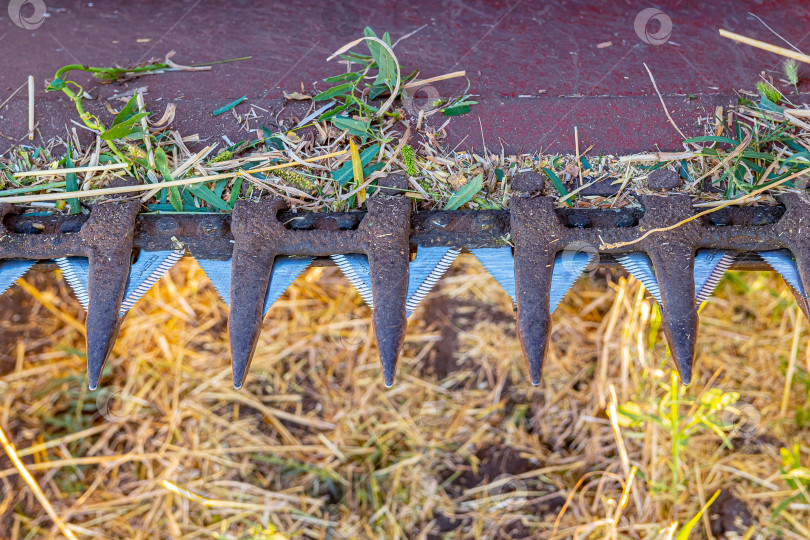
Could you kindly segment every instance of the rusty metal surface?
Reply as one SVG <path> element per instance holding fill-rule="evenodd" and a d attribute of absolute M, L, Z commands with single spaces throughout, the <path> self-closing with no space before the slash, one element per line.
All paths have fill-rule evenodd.
<path fill-rule="evenodd" d="M 10 231 L 4 223 L 0 223 L 0 259 L 22 258 L 47 259 L 62 257 L 87 257 L 90 270 L 88 287 L 89 299 L 86 322 L 87 360 L 90 389 L 96 388 L 105 363 L 112 349 L 120 327 L 119 313 L 124 296 L 133 252 L 134 226 L 140 203 L 136 201 L 100 203 L 95 205 L 89 216 L 81 220 L 66 218 L 54 231 L 42 231 L 33 227 L 37 234 Z M 0 207 L 0 217 L 5 218 L 14 208 L 3 203 Z"/>
<path fill-rule="evenodd" d="M 139 214 L 135 220 L 133 247 L 150 251 L 163 251 L 175 249 L 175 238 L 197 258 L 223 260 L 231 258 L 233 249 L 232 218 L 230 214 L 183 214 L 171 215 Z M 510 212 L 506 210 L 415 211 L 411 213 L 409 240 L 411 254 L 417 245 L 472 248 L 504 246 L 510 235 Z M 33 216 L 11 213 L 7 204 L 3 224 L 6 230 L 19 235 L 16 242 L 20 242 L 13 252 L 7 249 L 5 258 L 49 259 L 71 251 L 65 247 L 71 237 L 54 238 L 55 233 L 78 232 L 89 219 L 89 215 L 71 216 Z M 698 220 L 704 229 L 716 229 L 721 236 L 734 235 L 741 227 L 753 234 L 772 234 L 774 230 L 761 228 L 781 221 L 786 210 L 785 206 L 767 207 L 734 207 L 721 210 Z M 645 214 L 643 209 L 630 208 L 611 210 L 558 208 L 553 211 L 566 228 L 604 229 L 636 227 Z M 356 230 L 368 213 L 364 211 L 336 213 L 302 214 L 280 211 L 277 219 L 287 230 Z M 744 270 L 769 270 L 759 258 L 741 256 L 735 260 L 733 268 Z M 610 252 L 604 252 L 599 260 L 600 266 L 612 266 L 616 264 Z M 739 248 L 741 252 L 757 250 L 755 242 Z M 326 257 L 322 262 L 332 265 Z"/>
<path fill-rule="evenodd" d="M 557 253 L 633 241 L 650 229 L 672 226 L 696 214 L 688 195 L 671 194 L 643 196 L 643 210 L 556 209 L 551 198 L 529 195 L 513 198 L 511 211 L 411 211 L 410 201 L 395 196 L 369 200 L 367 212 L 303 215 L 286 212 L 280 200 L 239 201 L 233 214 L 137 215 L 137 202 L 95 204 L 89 216 L 16 216 L 10 204 L 0 207 L 3 219 L 0 240 L 0 258 L 48 259 L 65 256 L 84 256 L 90 259 L 90 305 L 87 318 L 88 358 L 91 385 L 95 387 L 120 325 L 118 314 L 134 249 L 169 250 L 183 242 L 196 257 L 232 259 L 230 333 L 235 386 L 242 386 L 261 330 L 262 308 L 276 255 L 326 256 L 338 253 L 359 253 L 368 255 L 375 309 L 373 316 L 386 385 L 393 384 L 395 368 L 406 325 L 405 305 L 410 255 L 418 245 L 473 248 L 502 246 L 512 240 L 514 247 L 518 331 L 534 384 L 539 384 L 551 323 L 549 304 L 552 264 Z M 810 203 L 796 193 L 781 196 L 783 207 L 735 207 L 688 222 L 670 231 L 656 232 L 638 244 L 600 250 L 600 265 L 615 265 L 615 254 L 642 251 L 650 257 L 661 294 L 662 325 L 683 382 L 690 382 L 698 322 L 694 301 L 694 254 L 701 247 L 742 252 L 736 267 L 747 269 L 767 269 L 753 252 L 786 249 L 793 253 L 801 282 L 810 284 L 807 231 L 810 226 Z M 807 301 L 797 294 L 802 310 L 807 312 Z"/>
<path fill-rule="evenodd" d="M 360 253 L 368 255 L 375 309 L 373 319 L 386 385 L 391 386 L 407 323 L 405 307 L 408 279 L 410 217 L 411 202 L 401 198 L 381 199 L 368 200 L 368 210 L 356 229 L 341 230 L 336 220 L 324 220 L 309 230 L 287 229 L 277 216 L 284 206 L 281 200 L 238 201 L 234 209 L 232 232 L 234 236 L 229 329 L 233 367 L 234 385 L 238 388 L 243 384 L 261 329 L 262 309 L 275 257 L 279 255 L 301 255 L 324 256 L 339 253 Z"/>
<path fill-rule="evenodd" d="M 777 219 L 750 225 L 751 218 L 759 213 L 756 208 L 734 209 L 730 225 L 716 226 L 709 218 L 690 221 L 672 230 L 657 232 L 637 244 L 601 250 L 606 253 L 643 251 L 650 257 L 661 293 L 662 324 L 674 359 L 684 382 L 689 383 L 696 339 L 698 320 L 694 302 L 694 254 L 700 248 L 724 249 L 736 252 L 787 249 L 794 254 L 801 282 L 810 283 L 807 233 L 810 229 L 810 202 L 797 194 L 787 194 L 781 197 L 785 210 Z M 547 343 L 550 320 L 548 309 L 551 268 L 556 253 L 577 246 L 594 246 L 629 242 L 641 237 L 645 231 L 675 225 L 696 214 L 688 196 L 670 194 L 663 196 L 648 195 L 643 198 L 645 211 L 637 226 L 617 227 L 574 228 L 567 226 L 553 208 L 552 200 L 542 197 L 513 199 L 511 214 L 511 232 L 515 242 L 515 274 L 517 286 L 518 328 L 524 351 L 530 364 L 533 383 L 539 383 Z M 800 305 L 806 301 L 799 296 Z"/>

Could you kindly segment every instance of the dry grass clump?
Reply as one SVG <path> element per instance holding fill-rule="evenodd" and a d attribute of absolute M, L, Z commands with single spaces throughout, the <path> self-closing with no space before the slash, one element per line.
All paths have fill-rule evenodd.
<path fill-rule="evenodd" d="M 107 114 L 96 116 L 83 111 L 84 88 L 70 78 L 72 72 L 88 71 L 106 83 L 161 71 L 211 69 L 211 64 L 184 67 L 167 59 L 125 69 L 67 65 L 58 70 L 45 91 L 61 91 L 75 106 L 83 123 L 76 122 L 65 135 L 25 145 L 17 144 L 0 157 L 0 202 L 31 204 L 37 212 L 88 212 L 87 203 L 114 177 L 131 176 L 147 191 L 137 191 L 146 212 L 231 211 L 237 199 L 273 196 L 302 211 L 343 211 L 363 208 L 366 198 L 375 196 L 378 178 L 392 173 L 406 174 L 410 181 L 406 194 L 418 209 L 506 209 L 513 194 L 511 181 L 517 174 L 533 171 L 547 178 L 546 194 L 556 198 L 560 205 L 611 208 L 640 205 L 636 197 L 649 192 L 646 180 L 650 172 L 664 167 L 678 172 L 685 181 L 683 189 L 700 207 L 742 197 L 745 204 L 775 204 L 774 195 L 788 191 L 807 191 L 805 174 L 810 166 L 810 110 L 804 103 L 793 102 L 770 81 L 759 81 L 756 92 L 742 92 L 738 103 L 718 108 L 701 121 L 703 135 L 684 139 L 682 148 L 669 153 L 653 148 L 641 154 L 622 156 L 602 153 L 603 149 L 580 147 L 577 126 L 572 126 L 575 154 L 552 153 L 546 149 L 510 154 L 484 139 L 481 155 L 449 148 L 444 139 L 454 116 L 469 113 L 477 103 L 469 87 L 451 97 L 441 97 L 440 88 L 450 79 L 466 78 L 464 70 L 420 80 L 418 68 L 407 75 L 393 51 L 409 34 L 392 43 L 387 32 L 380 38 L 368 27 L 365 36 L 346 45 L 326 60 L 340 56 L 338 74 L 299 92 L 283 93 L 289 101 L 307 104 L 305 111 L 269 110 L 242 97 L 210 112 L 215 116 L 225 114 L 240 126 L 240 141 L 206 139 L 204 146 L 198 135 L 181 134 L 171 126 L 179 111 L 172 102 L 166 105 L 160 118 L 149 110 L 140 89 L 120 95 L 121 103 L 106 103 Z M 799 78 L 795 65 L 784 65 L 787 78 L 795 88 Z M 588 188 L 613 184 L 614 192 L 607 196 L 593 194 Z M 93 142 L 83 144 L 76 127 L 94 133 Z M 58 171 L 101 166 L 103 170 Z M 659 93 L 664 113 L 669 117 L 665 102 Z M 654 90 L 659 90 L 648 68 Z"/>
<path fill-rule="evenodd" d="M 775 274 L 731 273 L 702 312 L 695 382 L 688 390 L 670 383 L 671 367 L 653 304 L 637 282 L 602 271 L 584 278 L 556 312 L 551 348 L 540 388 L 530 386 L 515 331 L 510 300 L 470 257 L 462 256 L 412 318 L 394 388 L 383 389 L 369 311 L 335 268 L 311 268 L 269 312 L 245 389 L 235 392 L 230 381 L 226 309 L 193 260 L 181 261 L 128 315 L 98 392 L 86 391 L 81 309 L 55 271 L 32 274 L 0 300 L 5 329 L 0 370 L 0 423 L 55 510 L 79 538 L 573 538 L 671 538 L 720 489 L 720 496 L 694 527 L 691 538 L 807 538 L 810 515 L 806 470 L 781 454 L 794 449 L 807 464 L 808 332 L 788 291 Z M 0 460 L 0 525 L 9 538 L 47 537 L 59 533 L 5 455 Z M 703 399 L 734 391 L 740 400 L 710 408 L 698 404 Z M 651 418 L 672 414 L 671 394 L 676 396 L 677 431 Z M 717 432 L 701 424 L 690 432 L 686 427 L 697 412 L 716 423 Z M 672 437 L 688 437 L 674 463 Z"/>

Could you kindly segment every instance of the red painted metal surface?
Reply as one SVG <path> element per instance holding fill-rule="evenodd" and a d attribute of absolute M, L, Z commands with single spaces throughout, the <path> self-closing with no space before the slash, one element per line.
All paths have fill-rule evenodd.
<path fill-rule="evenodd" d="M 45 3 L 48 15 L 37 29 L 25 30 L 6 17 L 0 20 L 0 103 L 32 73 L 37 79 L 37 118 L 44 138 L 60 135 L 77 113 L 61 93 L 43 93 L 45 82 L 63 64 L 128 65 L 177 51 L 176 62 L 191 63 L 253 55 L 252 60 L 215 66 L 211 72 L 161 74 L 121 85 L 102 85 L 88 79 L 86 88 L 96 99 L 88 108 L 107 116 L 103 104 L 107 97 L 135 85 L 149 85 L 148 108 L 161 113 L 165 103 L 174 102 L 178 108 L 177 126 L 183 133 L 200 133 L 201 137 L 239 136 L 238 127 L 230 116 L 211 117 L 211 110 L 241 96 L 269 110 L 264 120 L 272 120 L 284 106 L 282 91 L 324 89 L 323 78 L 341 70 L 341 65 L 324 61 L 338 47 L 361 34 L 363 26 L 390 31 L 394 40 L 424 25 L 418 33 L 395 48 L 405 73 L 420 67 L 427 77 L 465 68 L 481 103 L 468 115 L 452 119 L 448 127 L 448 144 L 492 151 L 549 148 L 558 152 L 573 149 L 573 126 L 578 126 L 581 145 L 594 144 L 596 152 L 628 152 L 655 149 L 679 149 L 681 139 L 666 118 L 643 64 L 650 67 L 676 123 L 689 135 L 698 132 L 699 118 L 712 114 L 716 105 L 735 102 L 737 90 L 753 88 L 761 72 L 779 79 L 781 58 L 722 38 L 716 32 L 721 27 L 773 43 L 786 45 L 748 12 L 762 18 L 795 46 L 809 49 L 810 7 L 799 3 L 767 1 L 661 2 L 659 12 L 642 12 L 651 6 L 644 2 L 569 1 L 551 4 L 535 1 L 418 1 L 376 2 L 361 0 L 350 3 L 228 1 L 124 2 L 62 2 L 39 0 Z M 0 133 L 16 140 L 27 132 L 27 97 L 23 91 L 0 111 Z M 449 95 L 463 83 L 455 81 L 435 85 L 442 95 Z M 0 148 L 8 147 L 9 138 L 1 138 Z"/>

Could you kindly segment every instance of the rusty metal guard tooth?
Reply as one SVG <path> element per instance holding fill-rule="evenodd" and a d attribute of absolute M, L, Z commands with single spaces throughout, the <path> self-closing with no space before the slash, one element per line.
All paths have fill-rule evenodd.
<path fill-rule="evenodd" d="M 139 202 L 110 202 L 95 205 L 88 219 L 82 222 L 78 231 L 48 233 L 32 235 L 8 231 L 4 223 L 0 225 L 0 259 L 14 258 L 41 259 L 75 256 L 87 257 L 89 262 L 89 302 L 86 321 L 88 383 L 91 390 L 97 387 L 102 370 L 115 342 L 120 325 L 119 312 L 126 288 L 133 248 L 135 221 L 139 206 Z M 4 219 L 13 209 L 8 205 L 0 205 L 0 220 Z"/>
<path fill-rule="evenodd" d="M 690 384 L 698 327 L 698 316 L 695 306 L 694 260 L 699 232 L 698 222 L 692 220 L 675 229 L 655 234 L 642 243 L 644 250 L 651 259 L 661 297 L 661 320 L 671 353 L 683 383 Z M 674 225 L 694 215 L 689 197 L 679 196 L 648 196 L 645 200 L 645 215 L 639 227 L 649 229 Z"/>
<path fill-rule="evenodd" d="M 559 224 L 551 199 L 541 197 L 532 199 L 519 198 L 513 201 L 511 216 L 511 231 L 515 246 L 514 252 L 518 335 L 520 339 L 524 354 L 529 364 L 532 385 L 539 385 L 542 374 L 542 366 L 545 356 L 550 334 L 551 319 L 550 308 L 550 293 L 553 262 L 557 252 L 563 249 L 565 245 L 560 245 Z"/>
<path fill-rule="evenodd" d="M 368 201 L 368 210 L 356 229 L 342 230 L 336 225 L 308 230 L 286 229 L 277 216 L 284 207 L 283 201 L 274 199 L 256 202 L 240 201 L 235 205 L 231 227 L 234 238 L 231 291 L 231 307 L 229 323 L 234 385 L 238 388 L 242 386 L 255 350 L 261 328 L 261 311 L 274 260 L 277 255 L 326 256 L 336 253 L 363 253 L 367 255 L 371 272 L 373 299 L 375 305 L 385 307 L 374 311 L 373 318 L 386 386 L 391 386 L 407 322 L 405 309 L 408 279 L 410 220 L 410 202 L 399 199 L 373 199 Z"/>
<path fill-rule="evenodd" d="M 87 257 L 90 262 L 88 329 L 88 363 L 91 387 L 95 387 L 119 327 L 118 312 L 125 289 L 133 248 L 151 251 L 175 250 L 177 240 L 189 247 L 197 258 L 225 261 L 232 257 L 230 334 L 236 387 L 242 385 L 259 336 L 264 299 L 275 256 L 284 255 L 326 258 L 334 253 L 367 255 L 371 272 L 375 327 L 386 385 L 391 385 L 405 329 L 409 254 L 422 246 L 508 251 L 504 242 L 510 235 L 514 241 L 515 300 L 518 306 L 517 321 L 522 347 L 529 363 L 532 383 L 539 383 L 551 325 L 549 310 L 552 271 L 556 253 L 609 246 L 599 250 L 599 266 L 616 265 L 618 256 L 639 251 L 650 259 L 660 291 L 663 329 L 683 381 L 690 382 L 698 320 L 694 304 L 694 257 L 700 249 L 721 250 L 736 254 L 732 269 L 768 269 L 758 253 L 785 249 L 792 254 L 790 285 L 803 311 L 808 314 L 807 300 L 798 288 L 810 291 L 810 203 L 798 193 L 779 196 L 781 206 L 729 207 L 718 213 L 693 219 L 696 212 L 687 195 L 671 193 L 641 197 L 642 207 L 615 210 L 554 208 L 554 200 L 531 194 L 512 197 L 511 211 L 411 211 L 409 201 L 386 195 L 369 199 L 367 211 L 309 214 L 284 211 L 280 200 L 239 201 L 232 216 L 225 214 L 187 215 L 137 215 L 137 202 L 96 204 L 89 215 L 16 215 L 11 205 L 0 205 L 0 260 L 14 259 L 45 260 L 72 256 Z M 662 227 L 644 240 L 637 241 L 645 232 Z"/>

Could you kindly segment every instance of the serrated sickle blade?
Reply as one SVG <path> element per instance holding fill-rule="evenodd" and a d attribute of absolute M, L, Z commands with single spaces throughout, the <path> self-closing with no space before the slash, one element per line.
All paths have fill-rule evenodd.
<path fill-rule="evenodd" d="M 122 316 L 138 302 L 182 257 L 185 250 L 158 251 L 153 252 L 142 250 L 137 260 L 131 266 L 124 298 L 119 315 Z"/>
<path fill-rule="evenodd" d="M 694 267 L 695 301 L 698 305 L 709 298 L 725 273 L 735 260 L 735 252 L 721 250 L 701 249 L 696 252 Z M 661 302 L 660 290 L 653 267 L 648 255 L 642 252 L 634 252 L 620 255 L 616 257 L 620 264 L 632 275 L 644 285 L 657 302 Z"/>
<path fill-rule="evenodd" d="M 560 252 L 556 255 L 552 270 L 550 297 L 550 313 L 554 312 L 566 295 L 594 258 L 597 253 L 584 250 L 573 252 Z M 514 267 L 514 258 L 511 247 L 506 246 L 499 248 L 483 248 L 470 250 L 488 272 L 501 286 L 514 301 L 516 297 Z"/>
<path fill-rule="evenodd" d="M 565 251 L 557 253 L 554 262 L 552 270 L 550 298 L 550 313 L 553 313 L 576 282 L 592 261 L 596 255 L 596 251 L 577 250 L 579 251 Z"/>
<path fill-rule="evenodd" d="M 758 252 L 759 256 L 775 271 L 780 274 L 787 283 L 804 298 L 808 298 L 799 275 L 795 260 L 791 252 L 785 248 L 780 250 L 766 251 Z"/>
<path fill-rule="evenodd" d="M 409 263 L 408 286 L 406 308 L 406 312 L 409 317 L 424 298 L 432 289 L 460 253 L 460 249 L 441 247 L 425 247 L 417 246 L 416 257 Z"/>
<path fill-rule="evenodd" d="M 441 247 L 425 247 L 417 246 L 416 258 L 409 263 L 406 313 L 409 317 L 424 298 L 436 284 L 441 277 L 460 253 L 460 249 Z M 374 310 L 370 270 L 367 256 L 362 254 L 338 254 L 330 256 L 370 308 Z"/>
<path fill-rule="evenodd" d="M 121 317 L 144 296 L 149 290 L 183 255 L 183 250 L 150 252 L 145 250 L 140 252 L 138 259 L 131 266 L 125 294 L 119 313 Z M 63 257 L 55 260 L 63 275 L 86 312 L 89 304 L 88 284 L 89 280 L 89 263 L 86 257 Z"/>
<path fill-rule="evenodd" d="M 270 308 L 286 291 L 289 287 L 310 265 L 315 257 L 300 257 L 278 256 L 274 262 L 270 281 L 264 303 L 263 314 L 266 314 Z"/>
<path fill-rule="evenodd" d="M 315 257 L 296 257 L 280 256 L 275 259 L 263 308 L 264 315 L 278 299 L 312 262 Z M 198 263 L 223 301 L 229 308 L 231 299 L 230 294 L 232 267 L 232 260 L 213 260 L 197 259 Z"/>
<path fill-rule="evenodd" d="M 354 287 L 369 307 L 374 310 L 371 279 L 369 263 L 367 256 L 362 254 L 336 254 L 331 256 L 332 259 L 348 280 Z"/>
<path fill-rule="evenodd" d="M 497 248 L 487 248 L 471 249 L 470 251 L 486 270 L 504 290 L 510 297 L 514 303 L 516 299 L 515 264 L 511 246 L 504 246 Z"/>
<path fill-rule="evenodd" d="M 37 261 L 32 260 L 14 259 L 7 260 L 0 260 L 0 295 L 4 294 L 8 288 L 12 285 L 30 269 Z"/>
<path fill-rule="evenodd" d="M 230 290 L 232 269 L 231 267 L 232 259 L 224 260 L 215 260 L 195 259 L 226 306 L 230 307 Z"/>
<path fill-rule="evenodd" d="M 728 269 L 730 268 L 736 256 L 735 252 L 725 250 L 703 249 L 696 252 L 694 264 L 695 298 L 696 305 L 699 305 L 710 297 Z"/>
<path fill-rule="evenodd" d="M 619 255 L 615 257 L 621 265 L 635 278 L 643 284 L 653 297 L 660 305 L 661 299 L 660 290 L 655 275 L 651 260 L 647 254 L 642 252 L 633 252 Z"/>
<path fill-rule="evenodd" d="M 84 310 L 87 311 L 89 303 L 89 294 L 88 290 L 89 274 L 89 260 L 85 257 L 61 257 L 54 260 L 62 273 L 64 278 L 68 283 Z"/>

